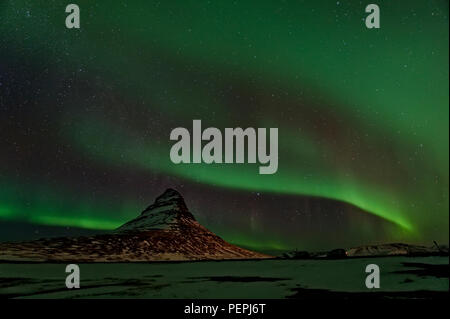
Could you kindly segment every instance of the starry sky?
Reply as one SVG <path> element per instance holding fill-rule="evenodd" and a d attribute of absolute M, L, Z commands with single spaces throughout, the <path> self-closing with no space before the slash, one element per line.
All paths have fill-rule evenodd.
<path fill-rule="evenodd" d="M 137 215 L 168 187 L 176 188 L 184 196 L 188 206 L 200 222 L 229 241 L 255 249 L 332 248 L 336 246 L 395 241 L 429 243 L 434 239 L 448 244 L 449 214 L 449 120 L 448 1 L 376 1 L 381 11 L 381 29 L 366 29 L 364 22 L 366 1 L 229 1 L 225 3 L 209 1 L 117 1 L 109 4 L 90 1 L 76 1 L 81 11 L 81 29 L 66 29 L 65 1 L 32 1 L 4 0 L 0 7 L 0 221 L 24 221 L 36 224 L 107 230 L 115 228 Z M 277 127 L 279 131 L 279 169 L 275 175 L 258 175 L 258 164 L 173 164 L 169 159 L 171 129 L 182 126 L 192 130 L 192 119 L 201 119 L 203 127 Z"/>

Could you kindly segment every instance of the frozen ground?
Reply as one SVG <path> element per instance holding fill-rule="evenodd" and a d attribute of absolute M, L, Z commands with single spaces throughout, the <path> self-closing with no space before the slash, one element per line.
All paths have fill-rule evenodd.
<path fill-rule="evenodd" d="M 341 298 L 353 297 L 414 298 L 432 298 L 448 296 L 449 284 L 449 259 L 445 257 L 388 257 L 339 260 L 280 260 L 159 263 L 103 263 L 79 264 L 81 275 L 81 288 L 69 290 L 65 286 L 65 264 L 0 263 L 0 297 L 51 298 L 288 298 L 314 298 L 318 297 Z M 372 263 L 378 264 L 381 271 L 381 288 L 374 293 L 365 287 L 365 266 Z"/>

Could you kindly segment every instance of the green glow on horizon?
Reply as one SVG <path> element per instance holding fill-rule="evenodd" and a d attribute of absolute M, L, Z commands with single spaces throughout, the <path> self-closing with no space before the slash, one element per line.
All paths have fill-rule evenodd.
<path fill-rule="evenodd" d="M 131 136 L 127 136 L 126 131 L 117 135 L 117 128 L 113 129 L 107 125 L 100 125 L 100 121 L 90 120 L 86 123 L 80 123 L 75 130 L 73 138 L 78 142 L 81 149 L 100 161 L 105 161 L 113 165 L 129 165 L 134 167 L 138 166 L 144 169 L 157 170 L 170 174 L 174 174 L 198 182 L 223 187 L 266 192 L 315 196 L 320 196 L 347 202 L 385 219 L 397 224 L 410 232 L 414 231 L 412 224 L 389 204 L 395 200 L 392 196 L 375 189 L 367 185 L 362 186 L 348 178 L 344 180 L 329 179 L 325 176 L 320 176 L 320 179 L 305 180 L 301 174 L 293 174 L 284 170 L 283 165 L 279 166 L 279 171 L 273 175 L 258 175 L 257 165 L 245 164 L 172 164 L 168 158 L 169 151 L 156 145 L 148 145 L 140 144 Z M 113 139 L 113 145 L 106 142 Z"/>

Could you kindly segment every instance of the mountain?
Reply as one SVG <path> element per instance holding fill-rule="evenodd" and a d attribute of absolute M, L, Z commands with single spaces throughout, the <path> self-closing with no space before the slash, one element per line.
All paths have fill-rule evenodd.
<path fill-rule="evenodd" d="M 448 246 L 434 244 L 436 245 L 430 247 L 418 245 L 414 245 L 402 243 L 388 243 L 390 244 L 369 245 L 361 246 L 353 248 L 347 250 L 347 257 L 360 257 L 383 256 L 419 256 L 442 255 L 448 255 Z"/>
<path fill-rule="evenodd" d="M 115 232 L 119 233 L 140 232 L 161 229 L 176 231 L 180 231 L 184 227 L 202 227 L 195 219 L 193 215 L 189 211 L 181 195 L 176 191 L 172 189 L 167 189 L 163 194 L 156 198 L 155 202 L 142 212 L 141 215 L 118 228 Z"/>
<path fill-rule="evenodd" d="M 176 191 L 172 189 L 168 189 L 154 201 L 155 202 L 146 209 L 136 218 L 126 223 L 112 232 L 92 236 L 74 237 L 49 238 L 26 242 L 10 243 L 0 243 L 0 261 L 30 261 L 53 262 L 57 261 L 96 262 L 122 262 L 155 261 L 208 260 L 241 259 L 253 259 L 270 258 L 270 256 L 244 249 L 228 243 L 198 223 L 188 209 L 182 196 Z"/>
<path fill-rule="evenodd" d="M 342 248 L 329 251 L 316 252 L 300 251 L 292 251 L 286 252 L 280 257 L 286 259 L 321 259 L 325 258 L 334 259 L 357 257 L 371 257 L 394 256 L 448 256 L 449 252 L 447 245 L 438 245 L 435 241 L 434 246 L 429 247 L 420 245 L 416 245 L 401 243 L 392 243 L 368 245 L 360 246 L 352 248 L 346 250 Z"/>

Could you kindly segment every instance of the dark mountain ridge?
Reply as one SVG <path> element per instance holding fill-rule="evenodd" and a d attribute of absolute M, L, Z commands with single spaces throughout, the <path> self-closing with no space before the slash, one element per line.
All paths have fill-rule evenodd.
<path fill-rule="evenodd" d="M 62 261 L 95 262 L 160 261 L 205 260 L 250 259 L 270 258 L 271 256 L 251 251 L 228 243 L 198 223 L 187 207 L 182 196 L 176 190 L 168 189 L 157 198 L 154 203 L 147 208 L 137 217 L 111 232 L 92 236 L 49 238 L 26 242 L 10 243 L 0 243 L 0 261 L 29 261 L 52 262 Z"/>

